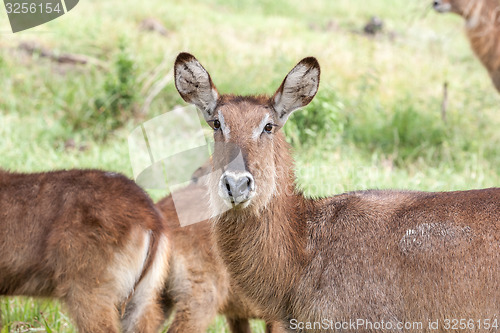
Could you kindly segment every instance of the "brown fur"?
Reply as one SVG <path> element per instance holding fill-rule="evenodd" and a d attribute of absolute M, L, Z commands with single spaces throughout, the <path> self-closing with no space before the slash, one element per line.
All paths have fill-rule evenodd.
<path fill-rule="evenodd" d="M 275 126 L 271 133 L 264 132 L 254 141 L 252 134 L 267 113 L 277 124 L 283 115 L 279 110 L 284 104 L 294 106 L 283 111 L 290 113 L 310 100 L 303 92 L 312 91 L 319 77 L 319 64 L 307 57 L 292 70 L 274 96 L 260 105 L 241 97 L 235 103 L 233 97 L 213 111 L 203 111 L 206 119 L 222 115 L 230 132 L 219 129 L 214 130 L 215 147 L 213 158 L 214 169 L 231 167 L 227 164 L 229 151 L 224 149 L 228 142 L 238 147 L 245 160 L 245 170 L 254 177 L 255 195 L 247 201 L 227 211 L 216 210 L 228 205 L 221 194 L 221 172 L 213 171 L 209 183 L 210 203 L 219 215 L 214 221 L 214 234 L 219 253 L 231 276 L 248 298 L 271 320 L 278 320 L 292 332 L 291 319 L 301 322 L 344 321 L 363 319 L 395 325 L 399 322 L 420 321 L 424 327 L 413 331 L 435 332 L 427 326 L 428 321 L 440 320 L 439 331 L 443 331 L 444 319 L 464 318 L 478 320 L 498 318 L 500 306 L 500 188 L 457 192 L 359 191 L 316 200 L 304 197 L 294 186 L 293 160 L 283 134 Z M 183 81 L 184 69 L 196 67 L 197 59 L 182 54 L 176 61 L 176 84 L 181 95 L 188 91 Z M 326 331 L 318 327 L 307 331 Z M 469 331 L 480 331 L 477 326 Z M 360 331 L 378 331 L 364 328 Z"/>
<path fill-rule="evenodd" d="M 437 0 L 437 10 L 443 6 L 450 6 L 450 11 L 463 17 L 466 21 L 466 31 L 473 51 L 487 70 L 497 90 L 500 92 L 500 0 Z"/>
<path fill-rule="evenodd" d="M 217 254 L 210 230 L 210 224 L 206 221 L 183 227 L 179 224 L 173 198 L 171 194 L 156 204 L 165 217 L 173 250 L 170 261 L 170 269 L 166 285 L 163 292 L 162 303 L 167 317 L 176 308 L 174 319 L 168 332 L 205 332 L 218 314 L 225 315 L 232 333 L 251 333 L 248 318 L 257 318 L 261 317 L 230 280 L 228 273 Z M 207 207 L 191 207 L 190 203 L 193 196 L 206 196 L 206 187 L 195 183 L 198 178 L 194 178 L 192 184 L 185 188 L 175 192 L 176 205 L 190 210 L 194 213 L 210 209 Z M 200 176 L 207 174 L 200 169 L 194 174 Z"/>
<path fill-rule="evenodd" d="M 0 172 L 0 295 L 18 295 L 59 298 L 65 303 L 80 332 L 119 332 L 120 308 L 129 300 L 122 319 L 125 332 L 157 332 L 162 316 L 157 297 L 157 291 L 163 280 L 157 270 L 164 271 L 168 268 L 163 253 L 169 250 L 166 244 L 161 216 L 147 195 L 134 182 L 119 174 L 93 170 L 74 170 L 31 174 Z M 156 280 L 150 280 L 154 274 L 160 277 Z M 146 244 L 148 233 L 151 241 Z"/>

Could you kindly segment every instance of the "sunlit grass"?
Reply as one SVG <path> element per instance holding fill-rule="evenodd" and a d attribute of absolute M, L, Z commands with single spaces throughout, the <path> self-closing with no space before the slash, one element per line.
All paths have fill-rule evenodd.
<path fill-rule="evenodd" d="M 30 298 L 20 297 L 11 297 L 13 298 L 3 299 L 0 303 L 0 307 L 2 315 L 3 326 L 1 330 L 2 333 L 11 332 L 59 332 L 64 333 L 75 332 L 75 329 L 71 322 L 62 309 L 58 302 L 47 300 L 34 300 Z"/>

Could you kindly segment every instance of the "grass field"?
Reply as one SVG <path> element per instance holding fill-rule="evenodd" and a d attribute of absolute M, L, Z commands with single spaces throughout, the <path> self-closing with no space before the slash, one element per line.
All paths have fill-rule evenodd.
<path fill-rule="evenodd" d="M 27 31 L 12 35 L 4 10 L 0 12 L 0 168 L 28 172 L 68 168 L 98 168 L 122 172 L 132 177 L 127 142 L 129 133 L 141 123 L 184 103 L 178 95 L 171 79 L 146 109 L 145 104 L 157 84 L 166 76 L 171 76 L 172 63 L 179 52 L 190 51 L 208 68 L 219 91 L 241 94 L 273 93 L 289 70 L 304 56 L 314 55 L 321 63 L 322 79 L 317 97 L 307 108 L 294 114 L 285 129 L 295 151 L 298 183 L 308 195 L 326 195 L 369 188 L 395 188 L 419 190 L 459 190 L 500 185 L 500 95 L 496 93 L 485 70 L 472 54 L 464 35 L 462 19 L 451 15 L 438 15 L 430 10 L 430 0 L 315 1 L 312 5 L 300 0 L 253 1 L 219 0 L 197 1 L 176 1 L 86 0 L 60 19 Z M 60 303 L 52 301 L 2 297 L 0 304 L 4 325 L 1 332 L 75 332 Z M 57 56 L 66 53 L 81 54 L 91 58 L 97 64 L 85 65 L 63 64 L 43 56 L 40 52 L 28 53 L 20 46 L 35 43 Z M 379 16 L 384 22 L 383 32 L 373 37 L 361 33 L 370 16 Z M 145 18 L 155 18 L 167 29 L 167 35 L 141 29 L 141 23 Z M 228 332 L 223 318 L 218 318 L 210 332 Z M 446 122 L 442 118 L 443 84 L 447 82 Z M 151 195 L 157 200 L 167 193 L 152 190 Z M 254 322 L 256 332 L 264 332 L 262 323 Z"/>

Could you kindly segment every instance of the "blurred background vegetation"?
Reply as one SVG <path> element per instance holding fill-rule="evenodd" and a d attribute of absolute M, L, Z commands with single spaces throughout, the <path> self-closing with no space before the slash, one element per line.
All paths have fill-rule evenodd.
<path fill-rule="evenodd" d="M 98 168 L 122 172 L 132 177 L 127 141 L 128 134 L 141 123 L 184 103 L 174 88 L 171 69 L 176 55 L 183 50 L 193 53 L 208 70 L 221 93 L 272 94 L 290 69 L 304 56 L 318 57 L 322 69 L 320 89 L 316 98 L 308 107 L 295 113 L 284 129 L 294 148 L 299 186 L 309 195 L 319 196 L 369 188 L 395 188 L 419 190 L 459 190 L 500 185 L 500 97 L 494 89 L 485 70 L 473 55 L 463 32 L 463 20 L 457 16 L 435 14 L 426 0 L 347 0 L 306 2 L 297 0 L 237 0 L 177 1 L 85 0 L 69 13 L 54 21 L 24 32 L 12 34 L 4 11 L 0 11 L 0 167 L 7 170 L 30 172 L 69 168 Z M 0 302 L 4 326 L 0 332 L 75 332 L 58 302 L 4 297 Z M 384 23 L 375 34 L 365 32 L 364 27 L 374 15 Z M 226 332 L 224 318 L 217 319 L 211 332 Z M 150 194 L 157 200 L 167 193 L 157 191 Z M 262 323 L 254 322 L 256 331 L 264 331 Z"/>

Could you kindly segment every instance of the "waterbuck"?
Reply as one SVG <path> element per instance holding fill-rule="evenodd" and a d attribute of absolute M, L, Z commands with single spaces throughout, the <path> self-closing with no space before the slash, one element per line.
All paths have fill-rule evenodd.
<path fill-rule="evenodd" d="M 171 194 L 157 203 L 158 209 L 162 212 L 166 222 L 170 243 L 172 248 L 168 275 L 162 298 L 162 303 L 167 317 L 175 309 L 175 315 L 168 333 L 180 333 L 184 332 L 201 333 L 206 332 L 208 327 L 219 313 L 225 316 L 232 333 L 251 333 L 248 318 L 263 318 L 246 299 L 230 279 L 228 273 L 216 251 L 209 222 L 207 220 L 181 228 L 177 215 L 177 209 L 189 210 L 193 214 L 208 210 L 208 206 L 201 207 L 193 204 L 193 196 L 207 197 L 207 188 L 194 182 L 188 186 L 175 192 L 175 202 Z M 196 171 L 201 175 L 206 174 L 211 165 L 207 164 Z M 268 325 L 267 332 L 272 331 Z"/>
<path fill-rule="evenodd" d="M 429 324 L 437 322 L 441 331 L 453 329 L 454 320 L 467 319 L 471 331 L 484 329 L 484 321 L 498 325 L 500 300 L 500 188 L 467 191 L 428 193 L 424 192 L 377 190 L 353 192 L 320 199 L 306 198 L 294 185 L 293 160 L 281 129 L 292 112 L 310 102 L 318 91 L 320 70 L 317 60 L 311 57 L 303 59 L 288 74 L 274 95 L 245 97 L 219 94 L 208 73 L 195 57 L 187 53 L 180 53 L 175 61 L 174 76 L 177 90 L 185 101 L 196 105 L 212 128 L 215 142 L 212 167 L 208 182 L 209 201 L 213 214 L 213 231 L 218 251 L 231 277 L 249 300 L 271 319 L 278 321 L 290 332 L 348 330 L 375 331 L 384 328 L 391 331 L 436 331 Z"/>
<path fill-rule="evenodd" d="M 462 16 L 466 21 L 466 30 L 470 43 L 472 49 L 487 70 L 498 92 L 500 92 L 500 0 L 433 0 L 433 6 L 435 10 L 442 13 L 451 12 Z"/>
<path fill-rule="evenodd" d="M 54 297 L 62 300 L 80 332 L 94 333 L 143 332 L 158 332 L 163 319 L 159 298 L 168 264 L 167 260 L 169 248 L 161 215 L 145 192 L 132 181 L 119 174 L 94 170 L 72 170 L 29 174 L 0 171 L 0 295 L 20 295 L 40 297 Z"/>

